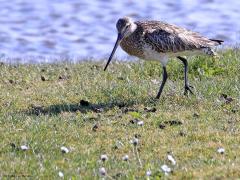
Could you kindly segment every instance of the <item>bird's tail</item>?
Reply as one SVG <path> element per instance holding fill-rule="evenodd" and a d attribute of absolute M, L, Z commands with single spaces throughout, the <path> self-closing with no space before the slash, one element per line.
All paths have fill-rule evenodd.
<path fill-rule="evenodd" d="M 210 40 L 218 43 L 218 45 L 220 45 L 225 41 L 221 40 L 213 39 L 208 39 Z"/>

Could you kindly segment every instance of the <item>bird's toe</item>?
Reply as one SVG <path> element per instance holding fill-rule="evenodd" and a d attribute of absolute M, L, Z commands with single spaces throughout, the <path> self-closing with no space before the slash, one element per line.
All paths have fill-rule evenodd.
<path fill-rule="evenodd" d="M 192 90 L 194 87 L 190 85 L 186 85 L 188 86 L 185 86 L 184 95 L 188 95 L 188 91 L 189 92 L 192 94 L 194 94 Z"/>

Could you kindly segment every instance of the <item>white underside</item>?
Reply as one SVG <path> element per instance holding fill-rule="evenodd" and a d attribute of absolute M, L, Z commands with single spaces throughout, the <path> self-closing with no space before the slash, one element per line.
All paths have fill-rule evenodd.
<path fill-rule="evenodd" d="M 186 51 L 175 53 L 160 53 L 155 51 L 150 48 L 145 48 L 144 54 L 145 58 L 145 60 L 158 61 L 160 61 L 163 66 L 166 66 L 169 59 L 169 58 L 173 58 L 179 56 L 186 56 L 201 55 L 205 54 L 204 52 L 200 50 L 190 51 Z"/>

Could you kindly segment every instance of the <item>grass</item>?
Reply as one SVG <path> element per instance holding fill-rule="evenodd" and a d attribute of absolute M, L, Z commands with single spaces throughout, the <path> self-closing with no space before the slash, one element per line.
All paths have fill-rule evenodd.
<path fill-rule="evenodd" d="M 105 62 L 91 62 L 33 65 L 0 65 L 0 158 L 0 178 L 11 178 L 59 179 L 59 172 L 63 173 L 65 179 L 98 179 L 102 177 L 99 173 L 99 168 L 104 167 L 107 173 L 106 179 L 146 179 L 146 171 L 151 170 L 152 174 L 149 179 L 200 179 L 223 179 L 240 177 L 240 135 L 240 51 L 236 49 L 221 51 L 219 60 L 205 57 L 193 57 L 189 63 L 189 79 L 194 88 L 195 95 L 183 96 L 183 66 L 178 60 L 171 61 L 167 67 L 169 78 L 159 102 L 154 100 L 160 84 L 162 70 L 160 65 L 155 62 L 117 62 L 110 64 L 109 69 L 105 73 L 103 69 Z M 165 175 L 160 168 L 162 164 L 166 164 L 173 170 L 169 175 Z M 166 158 L 167 152 L 171 152 L 177 163 L 174 167 Z M 67 147 L 71 152 L 63 154 L 59 149 L 63 146 Z M 135 146 L 129 142 L 135 137 L 139 139 L 139 144 Z M 107 154 L 108 160 L 104 163 L 100 159 L 101 154 Z M 216 151 L 221 147 L 225 149 L 225 153 L 221 154 Z M 127 154 L 130 161 L 123 161 L 122 157 Z M 139 126 L 136 122 L 137 120 L 145 122 L 143 126 Z M 29 149 L 25 151 L 19 147 L 25 144 Z M 80 100 L 88 101 L 89 103 Z"/>

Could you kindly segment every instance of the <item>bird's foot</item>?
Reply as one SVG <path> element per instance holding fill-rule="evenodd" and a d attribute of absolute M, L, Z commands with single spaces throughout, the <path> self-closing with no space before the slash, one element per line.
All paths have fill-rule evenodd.
<path fill-rule="evenodd" d="M 187 97 L 188 93 L 189 91 L 191 94 L 195 94 L 192 92 L 192 88 L 194 88 L 194 87 L 190 85 L 187 85 L 185 86 L 184 95 L 186 95 Z"/>
<path fill-rule="evenodd" d="M 161 98 L 159 97 L 161 96 L 157 95 L 154 100 L 159 100 Z"/>

